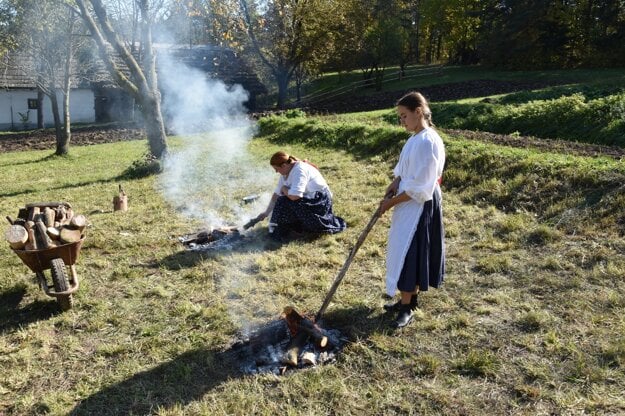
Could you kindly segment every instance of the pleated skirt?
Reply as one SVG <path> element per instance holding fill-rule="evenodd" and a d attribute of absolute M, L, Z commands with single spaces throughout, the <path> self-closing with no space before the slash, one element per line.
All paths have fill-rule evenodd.
<path fill-rule="evenodd" d="M 278 197 L 274 206 L 270 222 L 277 226 L 275 232 L 279 234 L 284 234 L 291 230 L 299 232 L 322 233 L 328 233 L 333 234 L 343 231 L 346 227 L 345 221 L 341 218 L 333 214 L 332 202 L 327 193 L 321 192 L 316 192 L 313 198 L 306 198 L 304 197 L 294 201 L 285 196 Z"/>
<path fill-rule="evenodd" d="M 443 282 L 445 271 L 445 249 L 441 189 L 437 189 L 434 193 L 432 200 L 425 203 L 417 228 L 406 256 L 402 270 L 397 285 L 398 291 L 413 292 L 418 288 L 419 291 L 427 291 L 431 287 L 438 288 Z"/>

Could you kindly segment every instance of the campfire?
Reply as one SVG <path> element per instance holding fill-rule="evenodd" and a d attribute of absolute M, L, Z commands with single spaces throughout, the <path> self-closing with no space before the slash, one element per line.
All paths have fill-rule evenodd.
<path fill-rule="evenodd" d="M 291 307 L 286 307 L 283 314 L 282 319 L 271 322 L 255 330 L 247 337 L 234 344 L 231 350 L 237 354 L 237 360 L 240 364 L 240 370 L 246 374 L 263 374 L 268 373 L 282 376 L 287 370 L 298 369 L 334 362 L 339 352 L 347 341 L 338 330 L 329 330 L 323 329 L 298 313 Z"/>

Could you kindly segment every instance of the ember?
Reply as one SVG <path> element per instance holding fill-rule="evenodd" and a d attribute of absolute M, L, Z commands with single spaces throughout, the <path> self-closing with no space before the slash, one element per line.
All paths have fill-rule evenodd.
<path fill-rule="evenodd" d="M 289 346 L 294 339 L 285 320 L 281 319 L 270 323 L 256 329 L 245 339 L 239 341 L 231 348 L 237 355 L 241 371 L 246 374 L 263 374 L 268 373 L 282 376 L 289 369 L 302 368 L 334 362 L 336 358 L 346 341 L 338 330 L 326 330 L 325 332 L 338 342 L 334 345 L 327 344 L 325 348 L 321 348 L 313 339 L 303 345 L 299 352 L 298 365 L 290 365 L 288 357 Z"/>

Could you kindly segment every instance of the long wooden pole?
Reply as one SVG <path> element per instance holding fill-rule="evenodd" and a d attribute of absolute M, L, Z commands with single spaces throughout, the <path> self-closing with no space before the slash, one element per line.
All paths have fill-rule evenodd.
<path fill-rule="evenodd" d="M 380 216 L 380 207 L 375 212 L 367 225 L 360 235 L 356 243 L 352 249 L 348 257 L 336 278 L 332 286 L 327 294 L 321 307 L 315 317 L 315 322 L 318 322 L 325 311 L 338 287 L 345 275 L 358 250 L 377 221 Z"/>

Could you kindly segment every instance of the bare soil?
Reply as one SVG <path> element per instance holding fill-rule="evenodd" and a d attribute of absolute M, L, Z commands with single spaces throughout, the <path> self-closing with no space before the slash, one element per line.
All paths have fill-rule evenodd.
<path fill-rule="evenodd" d="M 145 133 L 142 129 L 134 127 L 124 127 L 116 125 L 114 126 L 106 126 L 84 127 L 73 130 L 70 142 L 70 146 L 80 146 L 130 140 L 135 140 L 145 138 Z M 36 130 L 14 132 L 9 132 L 4 134 L 0 134 L 0 152 L 5 152 L 31 150 L 54 150 L 56 146 L 56 139 L 54 130 L 50 129 Z"/>

